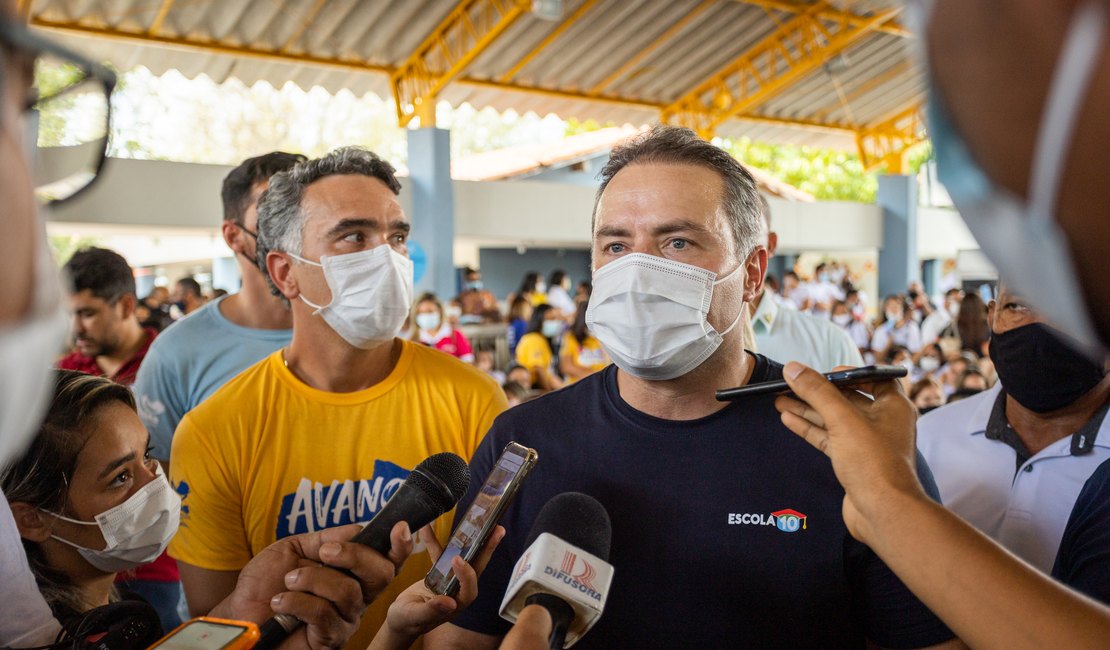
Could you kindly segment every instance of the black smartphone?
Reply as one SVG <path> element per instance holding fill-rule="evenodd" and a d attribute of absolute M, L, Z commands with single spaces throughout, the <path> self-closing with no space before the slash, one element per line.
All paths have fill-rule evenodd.
<path fill-rule="evenodd" d="M 505 448 L 486 481 L 452 534 L 450 540 L 435 564 L 425 578 L 425 584 L 433 593 L 451 596 L 458 592 L 459 584 L 451 566 L 454 557 L 461 556 L 464 561 L 470 563 L 483 547 L 503 513 L 514 497 L 521 483 L 534 466 L 538 459 L 536 451 L 511 441 Z"/>
<path fill-rule="evenodd" d="M 904 366 L 882 365 L 867 366 L 831 372 L 823 374 L 830 382 L 839 387 L 849 387 L 861 384 L 904 377 L 909 373 Z M 730 401 L 747 397 L 791 392 L 789 386 L 785 380 L 767 381 L 739 387 L 717 390 L 715 396 L 718 401 Z"/>

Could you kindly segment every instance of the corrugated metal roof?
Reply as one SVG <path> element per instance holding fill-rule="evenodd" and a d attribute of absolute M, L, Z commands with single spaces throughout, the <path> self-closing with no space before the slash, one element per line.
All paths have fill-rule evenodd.
<path fill-rule="evenodd" d="M 318 85 L 333 93 L 345 88 L 356 94 L 391 95 L 387 71 L 399 66 L 456 5 L 452 0 L 105 0 L 31 0 L 32 24 L 66 26 L 51 33 L 81 50 L 126 70 L 141 64 L 158 75 L 174 68 L 190 78 L 203 73 L 219 83 L 233 77 L 249 85 L 264 80 L 278 87 L 289 81 L 305 89 Z M 659 120 L 659 107 L 685 94 L 776 30 L 791 14 L 763 6 L 810 5 L 802 0 L 771 2 L 728 0 L 600 0 L 520 70 L 508 85 L 497 82 L 561 24 L 526 13 L 468 66 L 463 77 L 443 90 L 439 98 L 456 105 L 467 102 L 474 106 L 617 123 L 645 124 Z M 909 106 L 923 94 L 924 81 L 905 37 L 877 30 L 751 111 L 753 117 L 857 127 L 876 122 Z M 721 136 L 841 148 L 855 146 L 851 132 L 802 129 L 771 122 L 731 119 L 716 129 Z M 845 0 L 834 4 L 862 15 L 901 4 L 896 0 Z M 589 0 L 565 0 L 563 16 L 569 16 Z M 600 101 L 579 95 L 598 92 L 627 101 Z M 660 36 L 685 19 L 685 25 L 664 42 L 656 43 Z M 536 94 L 532 88 L 563 92 L 555 95 Z M 151 31 L 163 9 L 165 19 Z M 295 57 L 311 57 L 315 62 L 298 61 Z M 636 65 L 621 71 L 635 57 Z"/>

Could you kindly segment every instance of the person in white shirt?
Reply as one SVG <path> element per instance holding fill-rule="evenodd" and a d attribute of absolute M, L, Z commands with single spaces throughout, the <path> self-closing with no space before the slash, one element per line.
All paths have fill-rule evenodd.
<path fill-rule="evenodd" d="M 568 321 L 572 321 L 576 312 L 576 306 L 574 300 L 569 293 L 571 285 L 570 277 L 560 268 L 551 273 L 548 284 L 547 303 L 556 308 Z"/>
<path fill-rule="evenodd" d="M 963 291 L 958 288 L 951 288 L 945 294 L 943 309 L 936 309 L 923 320 L 920 327 L 922 344 L 927 345 L 937 342 L 944 330 L 954 323 L 954 319 L 958 316 L 961 302 L 963 298 Z"/>
<path fill-rule="evenodd" d="M 826 319 L 782 307 L 773 295 L 765 290 L 751 302 L 752 324 L 757 351 L 783 364 L 794 359 L 821 371 L 829 371 L 838 366 L 863 366 L 863 360 L 856 346 L 845 330 Z M 767 249 L 769 257 L 773 255 L 777 247 L 777 234 L 771 228 L 771 217 L 769 205 L 764 197 L 760 195 L 762 207 L 761 233 L 762 243 Z"/>
<path fill-rule="evenodd" d="M 887 357 L 890 348 L 895 345 L 905 346 L 910 352 L 915 354 L 920 351 L 922 346 L 919 326 L 910 318 L 905 299 L 899 295 L 886 296 L 883 303 L 884 311 L 884 320 L 876 327 L 872 336 L 871 349 L 876 359 L 883 359 Z"/>
<path fill-rule="evenodd" d="M 832 307 L 831 321 L 834 325 L 843 329 L 857 348 L 861 356 L 865 361 L 870 352 L 871 333 L 863 319 L 856 316 L 847 302 L 838 300 Z"/>
<path fill-rule="evenodd" d="M 923 417 L 918 424 L 918 444 L 934 473 L 944 505 L 1045 573 L 1051 570 L 1069 514 L 1084 483 L 1101 463 L 1110 458 L 1110 422 L 1105 418 L 1110 404 L 1110 380 L 1101 364 L 1068 347 L 1009 287 L 1000 286 L 999 297 L 988 306 L 993 332 L 989 352 L 1001 380 L 994 387 Z"/>
<path fill-rule="evenodd" d="M 826 263 L 819 263 L 815 268 L 814 278 L 807 286 L 807 293 L 810 300 L 809 310 L 813 316 L 828 319 L 832 305 L 836 301 L 843 300 L 845 296 L 841 288 L 832 282 Z"/>

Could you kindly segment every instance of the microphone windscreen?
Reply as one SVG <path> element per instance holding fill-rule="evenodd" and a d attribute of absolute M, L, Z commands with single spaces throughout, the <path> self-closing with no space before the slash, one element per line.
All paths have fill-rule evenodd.
<path fill-rule="evenodd" d="M 542 533 L 549 533 L 578 548 L 608 562 L 611 540 L 611 523 L 607 512 L 600 502 L 585 494 L 574 492 L 566 492 L 555 496 L 546 503 L 538 515 L 529 534 L 525 548 L 529 547 Z"/>
<path fill-rule="evenodd" d="M 447 512 L 464 496 L 469 486 L 470 474 L 466 461 L 451 452 L 443 452 L 432 455 L 416 466 L 410 474 L 408 481 L 412 486 L 429 496 L 441 508 L 441 512 Z"/>

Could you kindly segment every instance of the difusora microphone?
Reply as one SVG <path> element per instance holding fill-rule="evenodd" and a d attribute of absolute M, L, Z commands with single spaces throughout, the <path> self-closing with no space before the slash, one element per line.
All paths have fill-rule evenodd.
<path fill-rule="evenodd" d="M 553 628 L 549 643 L 551 648 L 566 648 L 571 646 L 596 623 L 602 613 L 614 572 L 608 561 L 611 539 L 611 524 L 607 512 L 597 500 L 584 494 L 569 492 L 554 496 L 541 510 L 529 535 L 529 546 L 515 567 L 500 610 L 500 616 L 514 623 L 520 611 L 528 605 L 538 604 L 546 608 L 552 616 Z"/>
<path fill-rule="evenodd" d="M 469 469 L 465 460 L 452 453 L 444 452 L 430 456 L 415 467 L 385 505 L 351 541 L 367 546 L 383 555 L 387 555 L 391 549 L 390 534 L 397 522 L 405 521 L 413 533 L 451 509 L 465 494 L 469 485 Z M 300 621 L 290 616 L 276 615 L 260 627 L 261 638 L 254 648 L 265 650 L 275 647 L 300 625 Z"/>

